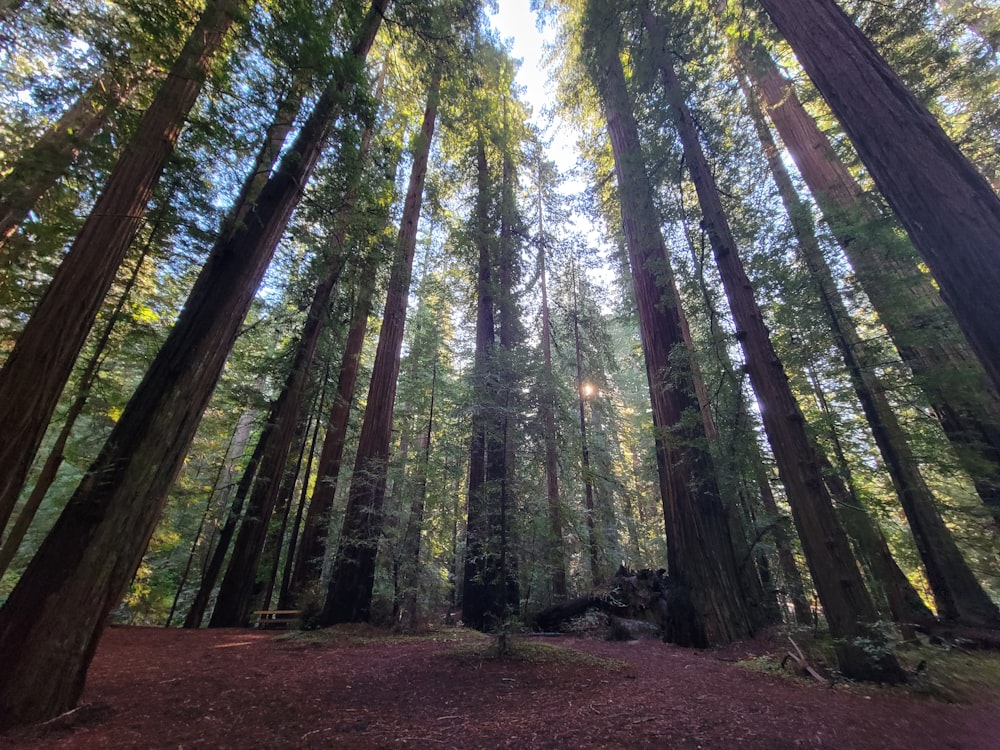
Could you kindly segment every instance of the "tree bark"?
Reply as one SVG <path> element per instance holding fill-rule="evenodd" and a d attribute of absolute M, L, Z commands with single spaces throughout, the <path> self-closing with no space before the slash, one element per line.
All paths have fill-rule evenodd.
<path fill-rule="evenodd" d="M 706 436 L 700 419 L 695 426 L 684 416 L 698 408 L 689 369 L 671 364 L 677 353 L 686 353 L 679 307 L 647 175 L 644 170 L 638 132 L 619 54 L 619 21 L 598 0 L 590 0 L 585 42 L 594 59 L 593 74 L 602 102 L 615 161 L 624 232 L 628 249 L 652 405 L 671 578 L 690 602 L 690 612 L 672 622 L 671 639 L 684 646 L 727 642 L 753 634 L 747 606 L 740 586 L 726 512 L 719 496 L 711 457 L 702 446 Z"/>
<path fill-rule="evenodd" d="M 147 205 L 178 138 L 182 126 L 203 85 L 209 65 L 235 18 L 249 6 L 247 0 L 211 0 L 139 125 L 137 132 L 114 168 L 105 187 L 0 372 L 0 529 L 6 525 L 56 405 L 105 297 L 133 239 L 141 225 Z"/>
<path fill-rule="evenodd" d="M 201 417 L 276 246 L 325 145 L 326 137 L 356 79 L 382 20 L 385 3 L 375 0 L 348 54 L 353 71 L 329 84 L 278 169 L 262 191 L 245 224 L 229 239 L 214 247 L 178 320 L 90 469 L 0 612 L 0 661 L 6 666 L 0 677 L 0 722 L 9 725 L 47 719 L 72 707 L 78 698 L 106 618 L 127 587 L 154 530 L 169 489 L 180 468 Z"/>
<path fill-rule="evenodd" d="M 903 672 L 890 652 L 871 656 L 853 639 L 878 637 L 874 627 L 878 617 L 824 483 L 817 453 L 805 429 L 805 422 L 772 344 L 729 227 L 715 181 L 699 141 L 696 125 L 685 103 L 685 96 L 665 46 L 665 32 L 646 4 L 642 9 L 643 23 L 649 33 L 651 50 L 660 72 L 672 116 L 684 148 L 684 159 L 694 183 L 703 215 L 702 226 L 708 236 L 725 289 L 753 388 L 761 407 L 761 417 L 779 467 L 812 576 L 825 611 L 832 635 L 839 640 L 836 650 L 840 670 L 851 678 L 902 681 Z"/>
<path fill-rule="evenodd" d="M 422 125 L 416 141 L 410 177 L 377 349 L 341 537 L 321 621 L 324 626 L 340 622 L 356 622 L 369 620 L 377 549 L 382 530 L 386 475 L 392 426 L 392 415 L 400 363 L 400 356 L 423 191 L 440 94 L 441 72 L 432 73 Z"/>
<path fill-rule="evenodd" d="M 982 500 L 1000 525 L 1000 399 L 938 294 L 930 277 L 920 271 L 908 249 L 885 246 L 872 237 L 882 220 L 814 120 L 805 111 L 790 82 L 783 78 L 771 58 L 762 50 L 752 51 L 741 49 L 739 55 L 778 132 L 855 271 L 856 276 L 905 363 L 924 392 L 959 459 L 971 477 Z"/>
<path fill-rule="evenodd" d="M 1000 387 L 1000 328 L 994 322 L 1000 318 L 1000 266 L 997 249 L 1000 244 L 1000 197 L 949 138 L 929 111 L 910 93 L 903 82 L 833 0 L 759 0 L 850 137 L 874 181 L 901 222 L 939 285 L 942 295 L 996 387 Z"/>

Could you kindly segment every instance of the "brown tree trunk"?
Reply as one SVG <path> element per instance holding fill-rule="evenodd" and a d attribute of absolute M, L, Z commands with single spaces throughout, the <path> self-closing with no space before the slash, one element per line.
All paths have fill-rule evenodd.
<path fill-rule="evenodd" d="M 245 222 L 231 238 L 214 247 L 179 318 L 102 449 L 0 612 L 0 661 L 6 666 L 0 677 L 0 723 L 13 724 L 42 720 L 71 708 L 77 700 L 107 616 L 126 589 L 152 535 L 170 487 L 180 469 L 200 419 L 277 244 L 318 159 L 346 92 L 357 85 L 351 76 L 330 83 Z M 366 17 L 349 54 L 355 64 L 365 59 L 381 22 L 386 5 L 377 0 Z"/>
<path fill-rule="evenodd" d="M 420 462 L 417 470 L 417 481 L 401 546 L 400 559 L 402 566 L 402 613 L 406 620 L 404 627 L 408 630 L 414 630 L 420 622 L 419 604 L 421 539 L 424 523 L 428 473 L 430 463 L 432 434 L 434 426 L 435 406 L 437 383 L 437 353 L 432 364 L 432 376 L 426 428 L 418 441 L 420 452 Z"/>
<path fill-rule="evenodd" d="M 763 424 L 774 452 L 808 562 L 834 638 L 838 638 L 837 657 L 841 672 L 854 678 L 896 681 L 903 679 L 903 673 L 892 654 L 872 655 L 852 641 L 858 637 L 876 638 L 877 613 L 824 484 L 817 454 L 806 432 L 804 419 L 772 344 L 729 227 L 718 190 L 699 141 L 696 125 L 685 103 L 685 97 L 665 47 L 665 33 L 658 19 L 644 6 L 643 23 L 649 33 L 652 53 L 661 74 L 671 113 L 684 148 L 684 159 L 694 183 L 703 215 L 702 226 L 710 240 L 746 360 L 746 366 L 760 406 Z"/>
<path fill-rule="evenodd" d="M 271 408 L 272 413 L 266 423 L 238 484 L 224 523 L 215 540 L 215 545 L 201 579 L 197 592 L 183 624 L 183 628 L 200 628 L 212 593 L 227 556 L 234 536 L 241 520 L 243 508 L 251 490 L 261 461 L 268 443 L 267 432 L 273 429 L 273 414 L 274 404 Z"/>
<path fill-rule="evenodd" d="M 568 597 L 562 525 L 562 517 L 558 477 L 558 452 L 555 421 L 556 393 L 552 362 L 551 342 L 552 336 L 547 289 L 545 250 L 544 245 L 539 252 L 540 275 L 543 365 L 544 388 L 540 396 L 539 409 L 544 436 L 545 456 L 546 487 L 550 532 L 548 563 L 551 568 L 551 584 L 553 601 L 557 604 Z M 543 240 L 541 195 L 539 191 L 539 233 Z"/>
<path fill-rule="evenodd" d="M 490 387 L 490 373 L 496 345 L 494 286 L 490 248 L 490 181 L 484 133 L 479 132 L 476 152 L 477 190 L 474 214 L 475 238 L 478 254 L 476 293 L 477 310 L 473 378 L 473 397 L 474 405 L 471 428 L 466 535 L 463 569 L 462 604 L 462 619 L 467 627 L 484 630 L 496 624 L 490 620 L 500 616 L 495 566 L 495 540 L 490 521 L 490 509 L 496 505 L 495 490 L 487 481 L 487 456 L 489 443 L 495 442 L 494 394 Z"/>
<path fill-rule="evenodd" d="M 363 280 L 356 300 L 338 379 L 337 391 L 330 409 L 327 430 L 317 467 L 317 481 L 308 507 L 290 586 L 292 597 L 300 594 L 311 584 L 319 581 L 322 571 L 322 562 L 326 553 L 326 532 L 335 496 L 347 434 L 350 412 L 360 367 L 360 362 L 374 290 L 373 275 L 369 273 Z"/>
<path fill-rule="evenodd" d="M 915 97 L 834 0 L 759 0 L 791 47 L 802 65 L 847 132 L 871 175 L 940 285 L 942 295 L 996 387 L 1000 387 L 1000 306 L 1000 265 L 997 261 L 997 247 L 1000 243 L 1000 197 L 948 137 L 933 116 Z"/>
<path fill-rule="evenodd" d="M 586 411 L 585 401 L 592 394 L 593 386 L 584 382 L 579 324 L 579 310 L 576 297 L 577 285 L 574 267 L 573 272 L 573 298 L 574 306 L 571 312 L 573 326 L 575 357 L 578 416 L 581 444 L 581 470 L 585 493 L 584 498 L 584 509 L 587 532 L 589 565 L 593 587 L 603 582 L 600 567 L 600 551 L 597 537 L 594 499 L 593 474 L 590 463 L 590 454 L 587 434 Z"/>
<path fill-rule="evenodd" d="M 9 237 L 14 233 L 37 202 L 67 171 L 75 159 L 80 149 L 86 146 L 106 124 L 114 112 L 131 94 L 135 87 L 135 79 L 120 83 L 112 72 L 106 72 L 85 90 L 68 110 L 29 148 L 20 154 L 10 171 L 0 182 L 0 250 Z"/>
<path fill-rule="evenodd" d="M 928 576 L 939 614 L 942 618 L 977 627 L 1000 623 L 1000 614 L 969 568 L 938 510 L 935 499 L 924 480 L 905 434 L 888 400 L 885 388 L 876 375 L 876 364 L 866 352 L 865 347 L 843 302 L 817 240 L 808 209 L 799 198 L 757 104 L 744 86 L 748 104 L 780 195 L 791 220 L 800 251 L 817 287 L 821 303 L 830 321 L 835 342 L 842 355 L 853 385 L 904 510 Z M 910 622 L 915 613 L 898 609 L 899 597 L 889 596 L 896 622 Z M 917 611 L 916 615 L 925 617 L 931 613 Z"/>
<path fill-rule="evenodd" d="M 279 493 L 293 439 L 302 419 L 303 402 L 319 340 L 327 324 L 331 295 L 342 273 L 345 261 L 344 250 L 342 246 L 334 250 L 334 256 L 328 259 L 324 277 L 317 286 L 281 393 L 272 412 L 272 422 L 264 433 L 267 442 L 240 531 L 236 539 L 226 573 L 223 578 L 209 627 L 233 627 L 246 625 L 249 618 L 249 608 L 256 578 L 256 573 L 268 527 Z M 344 210 L 351 212 L 353 206 L 347 205 Z"/>
<path fill-rule="evenodd" d="M 0 529 L 6 525 L 56 405 L 110 286 L 143 219 L 145 209 L 176 142 L 182 126 L 203 85 L 209 65 L 234 20 L 248 6 L 247 0 L 211 0 L 162 86 L 140 122 L 137 132 L 114 168 L 105 187 L 0 372 Z"/>
<path fill-rule="evenodd" d="M 386 302 L 352 480 L 338 551 L 321 619 L 323 625 L 345 622 L 367 621 L 370 615 L 378 541 L 382 531 L 386 476 L 392 425 L 392 415 L 400 363 L 400 356 L 424 184 L 439 101 L 441 72 L 432 73 L 422 125 L 417 138 L 402 220 L 389 282 Z"/>
<path fill-rule="evenodd" d="M 326 364 L 317 412 L 313 416 L 313 425 L 304 475 L 302 477 L 300 493 L 297 509 L 283 568 L 281 584 L 279 594 L 278 609 L 294 609 L 291 587 L 294 565 L 299 546 L 303 519 L 308 503 L 310 480 L 321 426 L 325 422 L 324 418 L 326 403 L 325 399 L 328 388 L 330 370 L 329 363 Z"/>
<path fill-rule="evenodd" d="M 603 3 L 593 0 L 588 3 L 589 22 L 584 41 L 595 57 L 593 74 L 602 102 L 615 160 L 623 225 L 628 250 L 652 404 L 671 580 L 689 604 L 688 612 L 678 612 L 672 624 L 671 638 L 684 646 L 723 643 L 753 634 L 748 610 L 739 582 L 725 509 L 718 494 L 711 457 L 699 444 L 706 440 L 700 420 L 694 426 L 687 414 L 698 409 L 688 368 L 675 368 L 671 361 L 686 352 L 679 308 L 649 182 L 644 170 L 638 132 L 619 55 L 618 22 Z"/>
<path fill-rule="evenodd" d="M 957 455 L 975 483 L 978 494 L 1000 525 L 1000 400 L 938 294 L 930 277 L 920 271 L 908 249 L 883 246 L 872 237 L 881 219 L 813 119 L 807 114 L 789 81 L 784 79 L 766 52 L 741 50 L 740 57 L 776 128 L 855 271 L 856 276 L 905 363 L 927 397 Z"/>

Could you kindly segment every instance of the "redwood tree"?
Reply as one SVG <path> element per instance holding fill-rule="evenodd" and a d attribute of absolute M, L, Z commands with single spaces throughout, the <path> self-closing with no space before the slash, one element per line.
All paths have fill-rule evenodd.
<path fill-rule="evenodd" d="M 996 386 L 1000 387 L 1000 297 L 1000 200 L 988 182 L 952 142 L 932 114 L 918 100 L 834 0 L 759 0 L 844 128 L 879 189 L 899 219 L 940 286 L 941 293 Z"/>
<path fill-rule="evenodd" d="M 409 183 L 388 288 L 386 301 L 348 502 L 336 559 L 321 619 L 324 625 L 368 620 L 374 583 L 376 552 L 382 530 L 386 475 L 392 426 L 392 417 L 406 313 L 424 186 L 440 96 L 441 72 L 436 69 L 431 76 L 422 125 L 416 139 Z"/>
<path fill-rule="evenodd" d="M 677 596 L 671 622 L 671 638 L 682 646 L 722 643 L 753 634 L 748 609 L 740 584 L 725 510 L 718 492 L 711 458 L 704 446 L 703 421 L 684 418 L 698 409 L 689 369 L 675 366 L 678 354 L 690 355 L 685 344 L 678 301 L 643 160 L 638 131 L 619 54 L 619 21 L 605 3 L 592 0 L 585 6 L 584 37 L 592 77 L 601 98 L 614 156 L 624 233 L 628 251 L 652 406 L 667 541 L 669 571 Z"/>
<path fill-rule="evenodd" d="M 819 456 L 805 428 L 805 421 L 769 335 L 736 246 L 715 180 L 703 151 L 695 122 L 690 112 L 668 48 L 664 26 L 643 1 L 642 20 L 647 31 L 653 63 L 660 72 L 669 110 L 684 149 L 684 159 L 697 193 L 702 215 L 701 227 L 708 235 L 737 330 L 736 337 L 742 346 L 750 379 L 761 407 L 761 417 L 779 469 L 809 568 L 833 636 L 838 640 L 836 648 L 840 671 L 853 678 L 900 681 L 903 674 L 894 656 L 886 650 L 868 653 L 857 639 L 869 639 L 879 645 L 880 640 L 874 628 L 877 618 L 875 606 L 862 578 L 847 537 L 837 519 L 832 501 L 824 483 Z"/>
<path fill-rule="evenodd" d="M 89 332 L 128 249 L 142 223 L 146 208 L 186 119 L 203 85 L 211 62 L 236 18 L 248 7 L 248 0 L 210 0 L 200 19 L 113 171 L 68 253 L 0 371 L 0 528 L 5 526 L 18 497 L 47 426 Z"/>
<path fill-rule="evenodd" d="M 0 677 L 0 722 L 7 725 L 46 719 L 72 707 L 82 691 L 85 675 L 108 615 L 128 586 L 154 530 L 169 489 L 180 468 L 201 417 L 276 246 L 326 143 L 326 138 L 349 92 L 353 91 L 387 7 L 383 0 L 374 0 L 346 57 L 346 69 L 329 83 L 274 175 L 267 181 L 246 221 L 213 249 L 178 320 L 100 452 L 0 612 L 0 659 L 5 667 Z"/>

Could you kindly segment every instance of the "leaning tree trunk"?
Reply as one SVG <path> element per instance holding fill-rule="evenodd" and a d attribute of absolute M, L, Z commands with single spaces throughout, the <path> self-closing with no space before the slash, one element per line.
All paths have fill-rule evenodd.
<path fill-rule="evenodd" d="M 938 123 L 833 0 L 759 0 L 795 52 L 798 59 L 847 132 L 866 167 L 940 285 L 942 295 L 996 387 L 1000 385 L 1000 296 L 995 292 L 1000 286 L 1000 197 L 949 138 Z"/>
<path fill-rule="evenodd" d="M 817 240 L 808 207 L 799 198 L 756 101 L 747 95 L 747 102 L 781 197 L 792 223 L 801 253 L 817 288 L 821 304 L 828 316 L 836 344 L 842 355 L 854 388 L 899 498 L 926 570 L 939 614 L 943 619 L 977 627 L 999 624 L 1000 614 L 970 569 L 938 510 L 935 499 L 923 478 L 904 431 L 889 402 L 885 388 L 876 374 L 876 364 L 866 350 L 840 295 Z M 899 609 L 900 596 L 889 596 L 897 622 L 909 622 L 914 613 Z"/>
<path fill-rule="evenodd" d="M 326 530 L 329 524 L 346 441 L 349 418 L 359 371 L 362 351 L 372 304 L 374 274 L 369 274 L 363 279 L 355 305 L 341 364 L 337 389 L 329 414 L 327 430 L 317 467 L 317 482 L 308 506 L 289 590 L 293 598 L 307 589 L 309 585 L 319 581 L 326 552 Z"/>
<path fill-rule="evenodd" d="M 374 582 L 376 552 L 382 530 L 386 475 L 392 427 L 392 414 L 400 362 L 400 356 L 424 184 L 439 101 L 441 72 L 432 73 L 421 130 L 418 135 L 397 245 L 388 287 L 387 297 L 358 448 L 339 546 L 321 620 L 323 624 L 368 621 Z"/>
<path fill-rule="evenodd" d="M 209 627 L 232 627 L 246 625 L 259 561 L 268 527 L 280 489 L 291 445 L 304 410 L 304 399 L 319 340 L 327 324 L 331 296 L 340 278 L 346 261 L 344 244 L 331 249 L 331 256 L 326 261 L 324 275 L 316 287 L 285 383 L 272 414 L 272 429 L 265 432 L 268 440 L 243 522 L 234 545 L 228 568 L 223 578 Z M 352 191 L 348 191 L 343 210 L 353 214 Z M 369 129 L 362 144 L 370 143 L 371 133 Z"/>
<path fill-rule="evenodd" d="M 909 247 L 886 246 L 872 237 L 882 219 L 832 147 L 827 138 L 801 104 L 790 81 L 784 79 L 766 51 L 741 49 L 739 56 L 772 121 L 853 268 L 857 278 L 917 384 L 922 388 L 958 457 L 972 479 L 983 502 L 1000 525 L 1000 399 L 937 292 L 930 277 L 919 269 Z"/>
<path fill-rule="evenodd" d="M 0 723 L 9 725 L 43 720 L 73 707 L 80 693 L 107 616 L 127 588 L 157 523 L 171 485 L 181 467 L 198 424 L 276 246 L 325 145 L 328 134 L 348 92 L 356 86 L 355 76 L 332 80 L 245 221 L 232 236 L 213 249 L 178 320 L 94 462 L 0 612 Z M 349 53 L 355 73 L 367 55 L 385 12 L 385 2 L 375 0 Z"/>
<path fill-rule="evenodd" d="M 685 347 L 681 316 L 649 183 L 645 173 L 637 126 L 627 91 L 618 45 L 618 22 L 601 2 L 590 0 L 586 40 L 595 57 L 593 75 L 601 98 L 614 155 L 624 232 L 628 250 L 652 405 L 671 578 L 690 604 L 689 612 L 679 613 L 672 624 L 671 638 L 684 646 L 727 642 L 753 634 L 748 609 L 739 581 L 726 512 L 719 496 L 711 456 L 699 445 L 705 441 L 703 423 L 688 416 L 698 410 L 688 367 L 675 367 L 678 352 L 691 356 Z"/>
<path fill-rule="evenodd" d="M 853 678 L 895 681 L 903 680 L 903 674 L 892 653 L 870 654 L 853 641 L 858 638 L 879 639 L 874 628 L 878 615 L 824 484 L 818 456 L 805 429 L 805 422 L 771 341 L 732 236 L 715 181 L 701 146 L 696 126 L 685 102 L 685 96 L 665 47 L 664 28 L 645 5 L 642 20 L 649 34 L 652 52 L 663 81 L 671 113 L 684 148 L 684 159 L 694 183 L 703 215 L 702 226 L 708 236 L 729 302 L 753 387 L 761 406 L 761 417 L 779 467 L 812 576 L 825 611 L 832 635 L 839 640 L 836 649 L 840 671 Z"/>
<path fill-rule="evenodd" d="M 235 19 L 248 5 L 247 0 L 211 0 L 139 125 L 135 135 L 114 168 L 105 187 L 0 372 L 0 529 L 6 525 L 60 396 L 102 304 L 131 243 L 141 225 L 147 205 L 176 142 L 182 126 L 203 85 L 209 65 Z"/>
<path fill-rule="evenodd" d="M 110 119 L 114 112 L 131 94 L 135 87 L 137 75 L 124 82 L 119 82 L 114 72 L 108 71 L 99 77 L 33 145 L 20 154 L 7 175 L 0 182 L 0 248 L 17 229 L 37 203 L 67 171 L 75 159 L 80 149 L 88 145 Z"/>

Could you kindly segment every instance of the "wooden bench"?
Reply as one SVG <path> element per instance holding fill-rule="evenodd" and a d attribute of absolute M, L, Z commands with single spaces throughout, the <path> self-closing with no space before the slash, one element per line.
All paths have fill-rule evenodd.
<path fill-rule="evenodd" d="M 294 625 L 298 620 L 301 614 L 301 610 L 259 610 L 252 612 L 256 618 L 255 627 L 259 629 L 287 629 Z"/>

